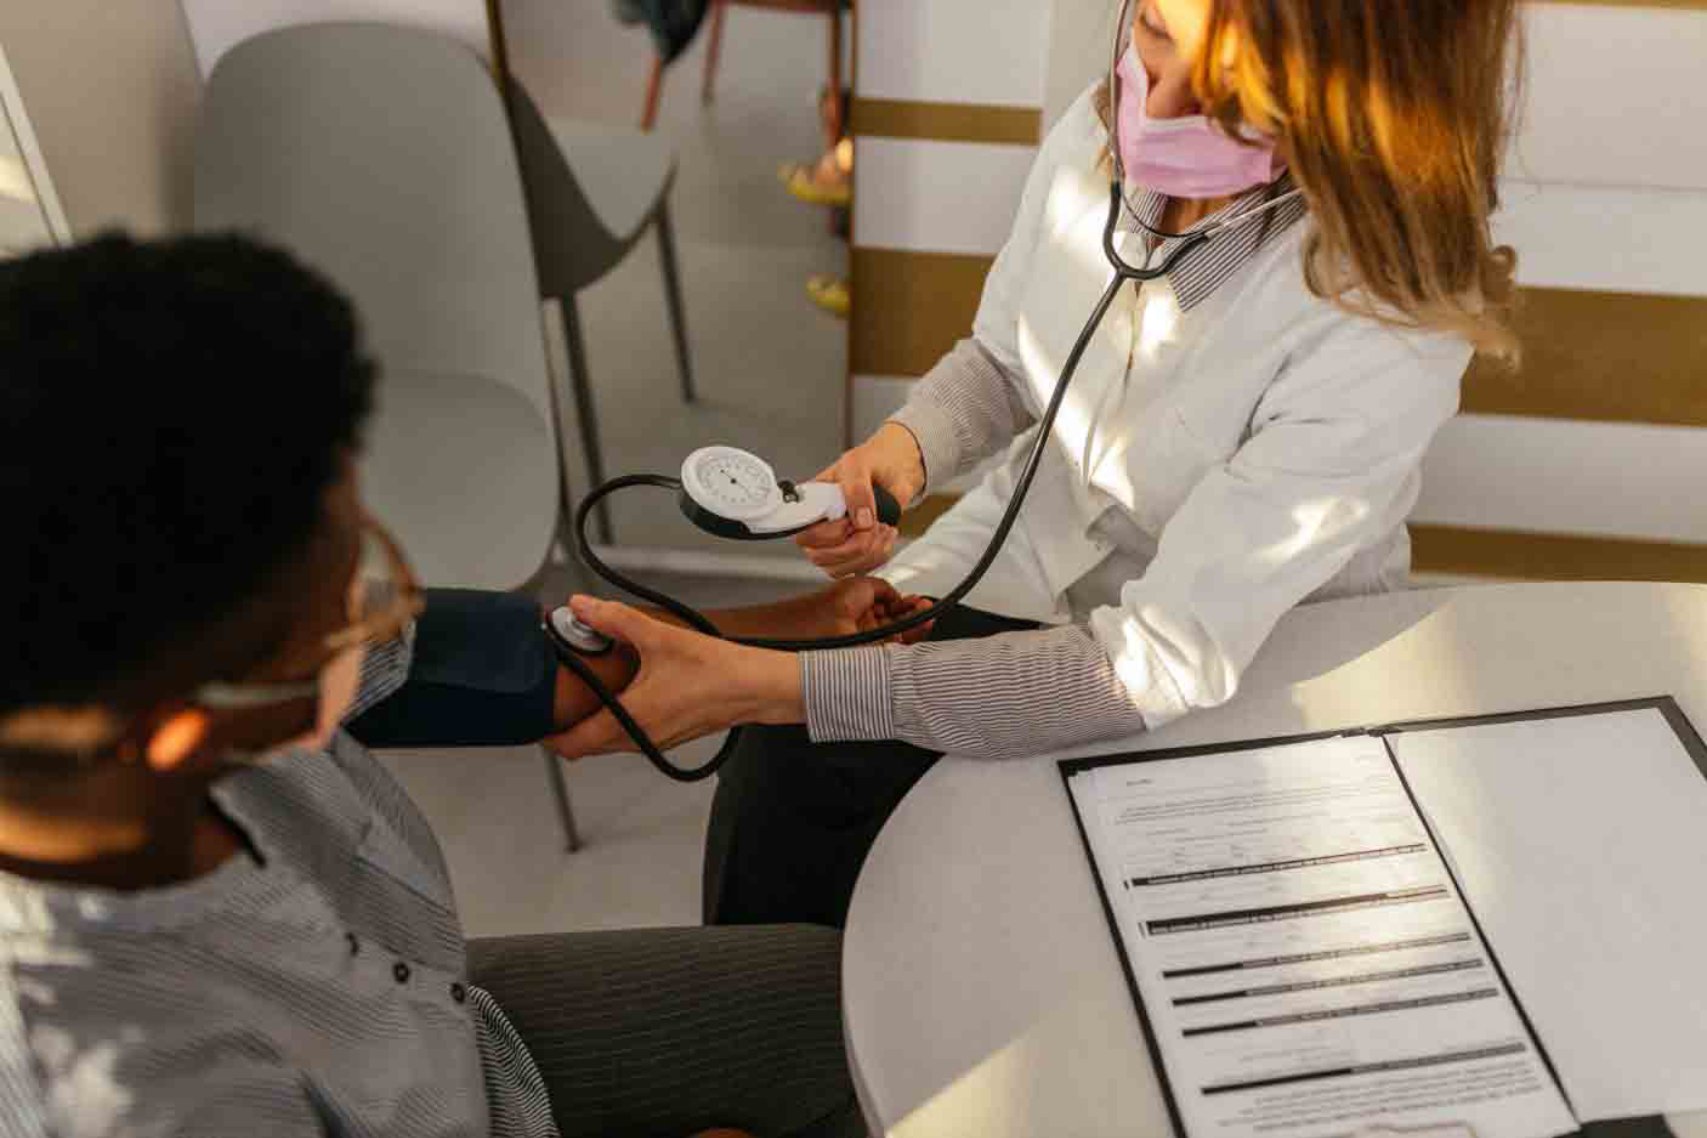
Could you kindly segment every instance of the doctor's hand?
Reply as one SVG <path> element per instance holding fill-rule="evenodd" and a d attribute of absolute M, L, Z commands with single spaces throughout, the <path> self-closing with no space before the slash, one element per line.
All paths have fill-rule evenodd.
<path fill-rule="evenodd" d="M 872 486 L 874 482 L 886 488 L 904 508 L 912 503 L 925 486 L 926 474 L 921 450 L 911 431 L 897 423 L 888 422 L 862 444 L 845 453 L 836 463 L 818 475 L 815 480 L 835 483 L 841 486 L 849 508 L 846 518 L 818 524 L 794 538 L 812 562 L 834 578 L 867 572 L 887 562 L 899 537 L 896 528 L 878 522 Z"/>
<path fill-rule="evenodd" d="M 579 596 L 570 601 L 572 610 L 582 622 L 629 645 L 639 656 L 639 671 L 620 696 L 624 707 L 662 750 L 740 724 L 788 724 L 805 720 L 799 662 L 794 654 L 753 648 L 710 637 L 651 617 L 624 604 Z M 638 750 L 608 710 L 602 710 L 545 743 L 565 758 Z"/>

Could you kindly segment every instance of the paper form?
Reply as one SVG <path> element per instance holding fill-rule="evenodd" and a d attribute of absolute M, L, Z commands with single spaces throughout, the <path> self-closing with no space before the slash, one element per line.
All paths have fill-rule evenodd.
<path fill-rule="evenodd" d="M 1233 752 L 1097 766 L 1070 775 L 1069 786 L 1181 1119 L 1191 1138 L 1346 1136 L 1379 1128 L 1432 1128 L 1482 1138 L 1547 1138 L 1576 1130 L 1575 1122 L 1492 962 L 1380 739 L 1371 737 L 1345 737 Z"/>
<path fill-rule="evenodd" d="M 1461 725 L 1390 735 L 1389 744 L 1441 843 L 1451 856 L 1462 886 L 1548 1053 L 1576 1112 L 1583 1121 L 1707 1109 L 1707 781 L 1659 709 L 1644 709 L 1498 723 Z"/>

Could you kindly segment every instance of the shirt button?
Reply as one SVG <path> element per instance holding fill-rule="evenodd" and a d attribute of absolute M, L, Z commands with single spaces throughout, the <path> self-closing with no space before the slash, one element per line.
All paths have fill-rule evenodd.
<path fill-rule="evenodd" d="M 353 956 L 359 954 L 360 948 L 361 947 L 359 938 L 352 932 L 348 932 L 346 936 L 350 954 Z"/>
<path fill-rule="evenodd" d="M 465 1003 L 467 996 L 467 992 L 465 986 L 459 982 L 453 982 L 450 986 L 450 993 L 453 1001 L 459 1004 Z"/>
<path fill-rule="evenodd" d="M 395 980 L 399 983 L 406 983 L 410 979 L 411 971 L 409 965 L 403 961 L 398 961 L 394 964 L 393 973 Z"/>

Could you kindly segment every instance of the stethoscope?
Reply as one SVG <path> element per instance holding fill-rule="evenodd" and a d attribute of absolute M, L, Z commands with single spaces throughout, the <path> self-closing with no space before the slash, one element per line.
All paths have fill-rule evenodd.
<path fill-rule="evenodd" d="M 840 488 L 822 483 L 794 484 L 778 478 L 760 457 L 731 447 L 707 447 L 690 454 L 679 477 L 650 474 L 620 476 L 592 490 L 578 507 L 574 528 L 580 558 L 600 578 L 633 596 L 661 607 L 700 633 L 750 646 L 792 652 L 855 647 L 883 642 L 934 621 L 962 601 L 984 578 L 1011 532 L 1041 464 L 1059 412 L 1084 355 L 1117 296 L 1128 283 L 1140 285 L 1172 273 L 1187 257 L 1229 231 L 1251 224 L 1302 193 L 1295 188 L 1233 215 L 1183 233 L 1168 233 L 1149 226 L 1125 195 L 1125 174 L 1119 153 L 1117 68 L 1126 36 L 1121 32 L 1110 68 L 1111 118 L 1109 137 L 1114 171 L 1102 244 L 1113 275 L 1091 312 L 1064 363 L 1008 503 L 983 553 L 960 583 L 927 608 L 885 627 L 843 636 L 803 640 L 724 636 L 704 614 L 668 595 L 626 577 L 599 558 L 587 536 L 587 521 L 598 504 L 617 491 L 640 486 L 676 490 L 681 510 L 696 526 L 722 537 L 740 540 L 765 540 L 789 536 L 824 520 L 846 516 Z M 695 782 L 714 775 L 735 751 L 743 728 L 733 727 L 715 756 L 697 768 L 680 768 L 665 756 L 586 661 L 614 650 L 613 641 L 576 620 L 566 607 L 551 612 L 543 626 L 559 660 L 588 685 L 653 765 L 674 781 Z M 1117 247 L 1122 209 L 1153 238 L 1142 266 L 1128 262 Z M 888 492 L 874 485 L 880 521 L 892 525 L 900 521 L 901 507 Z M 1132 0 L 1124 0 L 1118 28 L 1125 29 Z M 1158 264 L 1150 265 L 1152 255 L 1177 240 Z"/>

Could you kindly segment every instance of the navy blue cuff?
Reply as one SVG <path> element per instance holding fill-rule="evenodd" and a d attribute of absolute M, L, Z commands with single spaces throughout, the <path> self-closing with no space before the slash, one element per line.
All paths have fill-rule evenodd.
<path fill-rule="evenodd" d="M 428 589 L 426 609 L 416 622 L 413 660 L 408 679 L 398 691 L 347 725 L 353 735 L 369 747 L 437 747 L 518 745 L 537 741 L 552 732 L 557 666 L 542 630 L 539 606 L 527 596 L 467 590 Z"/>

